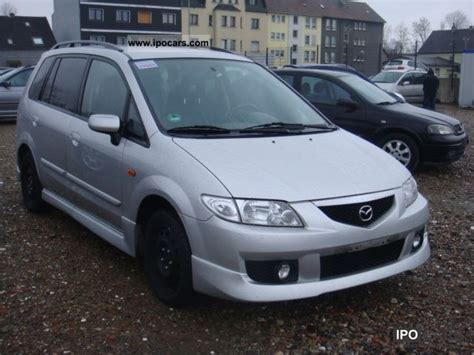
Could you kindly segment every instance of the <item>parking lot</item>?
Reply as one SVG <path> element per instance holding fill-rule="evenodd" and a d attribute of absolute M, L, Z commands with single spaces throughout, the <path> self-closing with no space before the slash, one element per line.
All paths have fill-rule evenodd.
<path fill-rule="evenodd" d="M 2 123 L 0 127 L 0 229 L 0 353 L 30 352 L 74 352 L 199 352 L 260 351 L 273 352 L 299 350 L 314 352 L 355 351 L 383 352 L 408 351 L 443 351 L 474 352 L 473 242 L 474 230 L 474 148 L 472 142 L 467 149 L 466 156 L 451 166 L 422 168 L 415 174 L 420 190 L 431 203 L 431 219 L 429 227 L 433 257 L 420 269 L 379 282 L 306 300 L 266 304 L 246 304 L 201 297 L 196 306 L 183 309 L 172 309 L 159 302 L 151 292 L 142 270 L 135 260 L 100 239 L 57 209 L 41 215 L 28 214 L 21 204 L 20 187 L 15 177 L 14 123 Z M 474 111 L 441 105 L 440 110 L 462 120 L 472 141 L 474 131 Z M 396 340 L 396 330 L 417 330 L 417 340 Z"/>

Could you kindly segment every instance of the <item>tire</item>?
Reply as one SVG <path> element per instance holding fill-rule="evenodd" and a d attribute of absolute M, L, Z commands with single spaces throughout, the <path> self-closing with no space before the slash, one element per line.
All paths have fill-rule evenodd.
<path fill-rule="evenodd" d="M 24 204 L 27 210 L 31 212 L 38 213 L 45 212 L 49 206 L 42 200 L 42 193 L 43 187 L 40 181 L 35 164 L 32 154 L 28 150 L 22 157 L 20 161 L 20 179 L 23 201 Z"/>
<path fill-rule="evenodd" d="M 402 133 L 393 133 L 395 134 L 390 134 L 384 137 L 380 140 L 379 145 L 383 150 L 390 154 L 395 158 L 409 170 L 413 172 L 417 167 L 419 163 L 420 154 L 418 146 L 414 139 L 407 135 Z"/>
<path fill-rule="evenodd" d="M 166 210 L 158 210 L 150 216 L 145 223 L 144 234 L 144 253 L 143 258 L 144 266 L 152 289 L 159 299 L 164 303 L 175 306 L 183 306 L 193 303 L 195 298 L 192 283 L 192 275 L 191 252 L 185 230 L 176 214 Z"/>

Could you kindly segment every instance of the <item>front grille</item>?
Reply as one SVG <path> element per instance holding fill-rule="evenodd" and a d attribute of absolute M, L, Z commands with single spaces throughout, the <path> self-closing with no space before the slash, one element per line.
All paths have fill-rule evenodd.
<path fill-rule="evenodd" d="M 356 273 L 382 266 L 395 261 L 399 258 L 404 242 L 404 238 L 381 246 L 366 249 L 364 250 L 325 256 L 321 256 L 320 261 L 321 268 L 320 275 L 320 279 L 323 280 Z"/>
<path fill-rule="evenodd" d="M 327 216 L 331 219 L 338 222 L 358 226 L 367 226 L 375 222 L 387 212 L 392 206 L 394 202 L 394 195 L 383 198 L 360 203 L 342 205 L 324 206 L 319 206 L 319 209 Z M 369 219 L 367 214 L 361 214 L 361 208 L 365 206 L 364 213 L 367 209 L 366 205 L 372 207 L 372 217 Z"/>

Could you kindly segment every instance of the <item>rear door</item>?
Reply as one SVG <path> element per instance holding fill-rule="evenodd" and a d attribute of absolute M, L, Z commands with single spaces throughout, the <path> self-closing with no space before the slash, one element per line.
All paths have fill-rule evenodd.
<path fill-rule="evenodd" d="M 312 75 L 301 75 L 301 94 L 311 102 L 315 106 L 327 117 L 333 122 L 339 126 L 357 135 L 363 136 L 367 135 L 368 124 L 366 117 L 365 107 L 355 94 L 338 84 L 326 78 Z M 357 103 L 357 107 L 351 108 L 346 106 L 340 105 L 341 100 L 351 100 Z"/>
<path fill-rule="evenodd" d="M 88 118 L 94 114 L 110 114 L 115 115 L 123 119 L 126 115 L 129 90 L 119 68 L 113 63 L 104 59 L 92 58 L 84 86 L 82 98 L 78 109 L 79 117 L 74 118 L 71 122 L 67 146 L 67 172 L 73 183 L 73 202 L 76 206 L 121 231 L 121 216 L 123 172 L 122 165 L 125 139 L 121 139 L 118 144 L 113 144 L 110 135 L 93 131 L 88 126 Z"/>
<path fill-rule="evenodd" d="M 28 68 L 20 71 L 7 80 L 8 84 L 7 86 L 0 86 L 0 116 L 12 116 L 12 117 L 16 116 L 16 112 L 18 107 L 19 102 L 25 88 L 27 82 L 34 68 Z"/>
<path fill-rule="evenodd" d="M 71 57 L 58 58 L 50 57 L 45 59 L 32 84 L 29 94 L 31 101 L 24 113 L 31 124 L 31 133 L 34 142 L 36 158 L 39 169 L 41 180 L 45 188 L 65 198 L 70 198 L 70 187 L 66 175 L 66 151 L 70 120 L 74 114 L 84 71 L 87 63 L 87 57 Z M 47 80 L 40 79 L 43 75 Z"/>

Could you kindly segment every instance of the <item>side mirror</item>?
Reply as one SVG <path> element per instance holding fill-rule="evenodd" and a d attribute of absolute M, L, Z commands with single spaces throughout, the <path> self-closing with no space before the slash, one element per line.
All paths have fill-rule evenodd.
<path fill-rule="evenodd" d="M 9 88 L 11 86 L 11 82 L 9 81 L 5 81 L 1 82 L 1 85 L 5 88 Z"/>
<path fill-rule="evenodd" d="M 345 98 L 337 100 L 337 105 L 343 107 L 347 108 L 347 111 L 350 112 L 355 111 L 359 106 L 359 104 L 353 100 L 352 99 L 348 99 Z"/>
<path fill-rule="evenodd" d="M 410 85 L 410 81 L 405 81 L 401 83 L 401 86 L 405 86 Z"/>
<path fill-rule="evenodd" d="M 94 131 L 102 133 L 111 134 L 119 132 L 121 124 L 120 118 L 116 115 L 100 114 L 94 114 L 89 117 L 88 124 L 89 128 Z"/>

